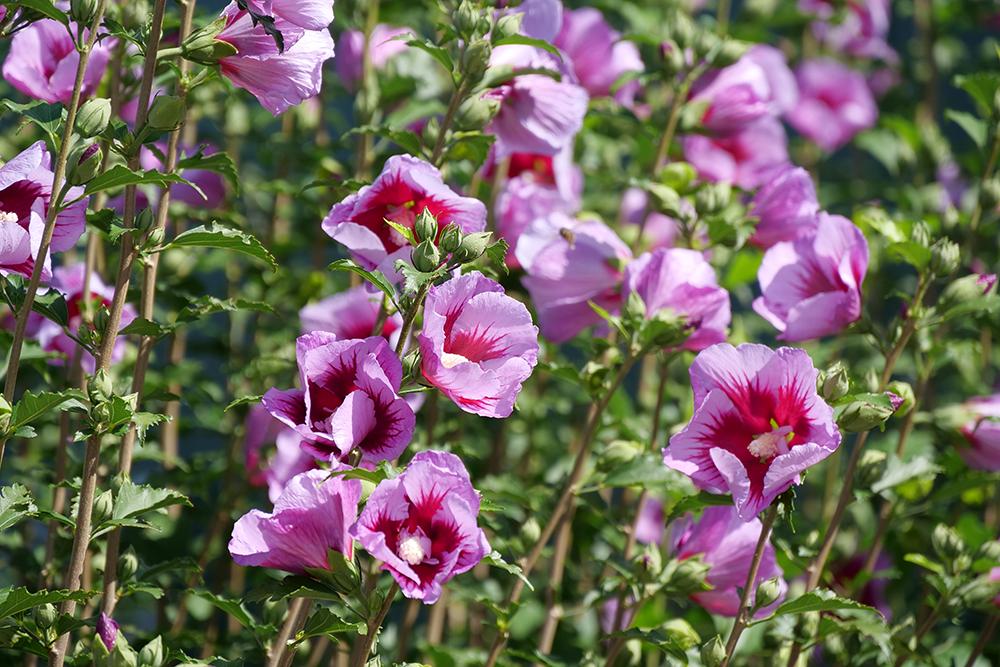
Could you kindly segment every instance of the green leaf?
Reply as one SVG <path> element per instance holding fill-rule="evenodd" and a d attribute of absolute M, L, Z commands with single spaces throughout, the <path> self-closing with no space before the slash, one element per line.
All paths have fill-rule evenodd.
<path fill-rule="evenodd" d="M 241 405 L 259 403 L 263 397 L 263 395 L 248 395 L 236 399 L 231 402 L 224 408 L 224 412 L 227 412 L 232 409 Z"/>
<path fill-rule="evenodd" d="M 651 453 L 634 458 L 610 470 L 601 482 L 601 487 L 611 487 L 615 488 L 637 486 L 646 488 L 667 486 L 675 484 L 678 479 L 679 473 L 668 468 Z"/>
<path fill-rule="evenodd" d="M 445 161 L 455 161 L 468 160 L 478 167 L 484 163 L 495 140 L 495 137 L 479 132 L 457 132 L 452 135 L 445 157 Z"/>
<path fill-rule="evenodd" d="M 22 104 L 4 98 L 0 104 L 12 111 L 19 114 L 43 130 L 47 134 L 51 144 L 55 146 L 58 142 L 57 137 L 62 121 L 63 107 L 57 104 L 49 104 L 39 101 Z M 65 15 L 63 20 L 65 24 Z"/>
<path fill-rule="evenodd" d="M 337 260 L 330 264 L 328 268 L 332 271 L 344 271 L 354 273 L 360 276 L 383 292 L 398 310 L 395 290 L 384 274 L 379 271 L 369 271 L 360 266 L 352 260 L 348 259 Z"/>
<path fill-rule="evenodd" d="M 66 13 L 58 9 L 51 0 L 18 0 L 0 3 L 13 8 L 19 8 L 33 9 L 46 17 L 57 21 L 65 25 L 69 25 L 69 19 Z"/>
<path fill-rule="evenodd" d="M 917 269 L 922 271 L 927 265 L 931 258 L 931 254 L 930 249 L 918 243 L 911 241 L 904 241 L 890 244 L 887 248 L 887 254 L 891 257 L 905 262 Z"/>
<path fill-rule="evenodd" d="M 192 169 L 213 171 L 222 175 L 238 194 L 240 185 L 237 169 L 232 159 L 226 153 L 220 152 L 205 156 L 200 149 L 196 155 L 179 160 L 176 168 L 181 171 Z"/>
<path fill-rule="evenodd" d="M 424 156 L 423 144 L 421 138 L 415 132 L 408 130 L 402 130 L 389 127 L 366 125 L 351 130 L 348 134 L 365 134 L 383 137 L 395 143 L 409 153 L 416 156 Z"/>
<path fill-rule="evenodd" d="M 271 313 L 275 312 L 272 306 L 264 302 L 240 298 L 219 299 L 210 295 L 205 295 L 189 303 L 177 314 L 177 323 L 196 321 L 208 315 L 223 312 L 251 311 Z"/>
<path fill-rule="evenodd" d="M 588 301 L 588 304 L 595 313 L 603 319 L 606 323 L 617 331 L 626 341 L 629 337 L 629 333 L 624 327 L 620 318 L 614 315 L 593 301 Z"/>
<path fill-rule="evenodd" d="M 229 599 L 215 594 L 206 590 L 190 590 L 189 593 L 211 604 L 222 611 L 248 629 L 253 630 L 257 629 L 257 622 L 246 608 L 241 601 Z"/>
<path fill-rule="evenodd" d="M 137 436 L 140 442 L 144 442 L 146 439 L 147 432 L 150 427 L 169 421 L 169 417 L 163 414 L 144 412 L 136 412 L 132 418 L 132 422 L 135 427 Z"/>
<path fill-rule="evenodd" d="M 915 478 L 934 477 L 943 470 L 924 456 L 919 456 L 912 460 L 903 463 L 897 456 L 891 456 L 887 464 L 886 470 L 882 477 L 871 486 L 872 493 L 881 493 Z"/>
<path fill-rule="evenodd" d="M 483 559 L 492 566 L 512 574 L 522 581 L 532 592 L 535 588 L 524 574 L 522 568 L 518 565 L 510 563 L 504 560 L 501 554 L 498 551 L 494 550 Z"/>
<path fill-rule="evenodd" d="M 509 250 L 509 245 L 505 239 L 501 239 L 489 245 L 484 253 L 491 268 L 501 277 L 507 276 L 509 272 L 506 262 L 506 257 Z"/>
<path fill-rule="evenodd" d="M 813 612 L 850 610 L 871 612 L 880 616 L 880 612 L 874 608 L 851 599 L 839 597 L 833 591 L 826 589 L 817 589 L 792 600 L 787 601 L 780 605 L 770 617 L 754 621 L 751 625 L 763 622 L 780 616 Z"/>
<path fill-rule="evenodd" d="M 21 587 L 0 590 L 0 620 L 16 615 L 40 605 L 48 603 L 55 603 L 70 599 L 80 602 L 86 601 L 97 592 L 82 590 L 73 591 L 65 590 L 42 590 L 34 593 L 25 588 Z"/>
<path fill-rule="evenodd" d="M 111 518 L 103 524 L 101 530 L 95 531 L 94 538 L 117 526 L 125 526 L 143 528 L 150 526 L 142 517 L 146 514 L 174 505 L 192 505 L 187 497 L 180 493 L 171 489 L 161 488 L 156 488 L 146 485 L 138 485 L 126 478 L 122 483 L 115 498 Z"/>
<path fill-rule="evenodd" d="M 273 256 L 256 237 L 246 232 L 214 223 L 190 229 L 178 235 L 160 250 L 176 248 L 201 247 L 216 248 L 238 252 L 262 261 L 269 265 L 274 272 L 279 266 Z"/>
<path fill-rule="evenodd" d="M 724 494 L 714 494 L 703 491 L 688 496 L 684 497 L 671 508 L 665 523 L 668 523 L 674 519 L 687 513 L 703 509 L 706 507 L 732 505 L 732 496 Z"/>
<path fill-rule="evenodd" d="M 699 639 L 697 633 L 684 620 L 677 619 L 664 629 L 644 630 L 636 628 L 612 633 L 610 637 L 619 637 L 627 639 L 637 639 L 670 655 L 685 664 L 687 663 L 686 650 L 697 645 Z M 676 621 L 680 622 L 686 629 L 678 627 Z"/>
<path fill-rule="evenodd" d="M 37 508 L 27 488 L 19 484 L 13 484 L 0 489 L 0 531 L 3 531 L 36 512 Z"/>
<path fill-rule="evenodd" d="M 917 553 L 909 553 L 904 556 L 904 561 L 917 565 L 939 575 L 944 576 L 945 572 L 944 567 L 940 564 L 934 561 L 933 561 L 923 554 Z"/>
<path fill-rule="evenodd" d="M 176 327 L 169 325 L 165 325 L 139 317 L 134 320 L 127 326 L 120 330 L 120 334 L 127 335 L 135 335 L 157 339 L 161 338 L 173 332 Z"/>
<path fill-rule="evenodd" d="M 51 290 L 46 294 L 37 293 L 32 304 L 32 310 L 61 326 L 66 327 L 68 323 L 68 308 L 64 296 L 57 290 Z M 4 299 L 14 312 L 19 311 L 23 305 L 26 295 L 26 278 L 16 274 L 3 276 L 0 287 Z"/>
<path fill-rule="evenodd" d="M 980 149 L 984 149 L 986 145 L 988 134 L 988 127 L 986 122 L 966 112 L 957 111 L 949 109 L 945 113 L 945 117 L 959 125 Z"/>
<path fill-rule="evenodd" d="M 976 102 L 983 116 L 987 118 L 991 117 L 994 97 L 1000 86 L 1000 73 L 991 71 L 955 76 L 956 85 L 966 91 Z"/>
<path fill-rule="evenodd" d="M 447 50 L 434 44 L 428 40 L 416 39 L 412 34 L 402 36 L 396 39 L 407 39 L 406 44 L 410 47 L 419 49 L 429 54 L 443 66 L 450 75 L 454 69 L 454 64 L 450 55 Z"/>
<path fill-rule="evenodd" d="M 553 55 L 561 61 L 563 60 L 561 52 L 553 45 L 547 41 L 518 34 L 508 36 L 492 43 L 494 47 L 508 45 L 519 45 L 530 46 L 542 49 Z"/>
<path fill-rule="evenodd" d="M 403 237 L 407 242 L 414 246 L 418 243 L 411 228 L 405 226 L 385 218 L 384 222 Z"/>
<path fill-rule="evenodd" d="M 85 400 L 82 392 L 70 390 L 59 393 L 53 392 L 42 392 L 35 394 L 29 390 L 24 392 L 21 398 L 13 407 L 10 430 L 16 430 L 35 421 L 50 411 L 71 400 Z"/>
<path fill-rule="evenodd" d="M 134 171 L 123 165 L 116 165 L 89 182 L 86 187 L 86 195 L 92 195 L 103 191 L 116 189 L 131 185 L 142 185 L 149 184 L 164 187 L 177 183 L 184 183 L 201 192 L 198 186 L 175 174 L 162 173 L 156 170 Z"/>
<path fill-rule="evenodd" d="M 352 634 L 363 634 L 366 630 L 366 624 L 362 622 L 354 623 L 345 621 L 339 617 L 330 609 L 326 607 L 321 607 L 316 610 L 297 634 L 291 644 L 296 645 L 307 639 L 318 636 L 328 636 L 345 633 Z"/>

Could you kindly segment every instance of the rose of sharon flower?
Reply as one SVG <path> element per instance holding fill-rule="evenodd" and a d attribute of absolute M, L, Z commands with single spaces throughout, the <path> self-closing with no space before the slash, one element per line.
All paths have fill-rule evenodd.
<path fill-rule="evenodd" d="M 114 650 L 118 635 L 120 626 L 113 618 L 104 612 L 99 615 L 96 629 L 99 637 L 103 645 L 109 652 Z"/>
<path fill-rule="evenodd" d="M 861 231 L 847 219 L 839 216 L 820 213 L 814 235 L 776 244 L 766 252 L 758 273 L 762 295 L 753 302 L 753 309 L 780 331 L 778 339 L 790 341 L 808 340 L 836 333 L 861 317 L 861 288 L 868 266 L 868 245 Z"/>
<path fill-rule="evenodd" d="M 337 55 L 335 63 L 337 73 L 345 88 L 351 91 L 357 90 L 363 75 L 363 56 L 365 45 L 365 34 L 357 30 L 346 30 L 337 41 L 336 48 Z M 372 66 L 376 71 L 384 68 L 388 61 L 395 56 L 406 51 L 408 47 L 405 40 L 395 39 L 403 35 L 411 34 L 413 30 L 392 27 L 384 24 L 377 24 L 373 30 L 369 39 L 369 55 Z"/>
<path fill-rule="evenodd" d="M 775 351 L 763 345 L 745 344 L 735 347 L 722 343 L 699 352 L 690 369 L 695 411 L 690 423 L 670 439 L 669 446 L 664 449 L 664 464 L 691 477 L 696 486 L 713 493 L 731 493 L 740 518 L 749 522 L 779 495 L 800 481 L 800 473 L 833 453 L 840 444 L 841 435 L 833 419 L 833 411 L 816 393 L 817 371 L 808 355 L 801 349 L 781 348 Z"/>
<path fill-rule="evenodd" d="M 360 285 L 305 306 L 299 313 L 302 333 L 321 331 L 331 332 L 341 339 L 365 338 L 372 336 L 379 316 L 382 299 L 382 292 L 373 293 L 364 285 Z M 380 334 L 393 343 L 402 325 L 402 318 L 397 312 L 385 318 Z"/>
<path fill-rule="evenodd" d="M 331 477 L 329 470 L 314 470 L 297 475 L 291 479 L 275 503 L 271 514 L 252 509 L 235 523 L 228 547 L 233 560 L 241 566 L 267 567 L 297 574 L 306 574 L 307 568 L 328 569 L 328 549 L 340 552 L 348 559 L 353 558 L 353 542 L 347 531 L 357 517 L 357 509 L 361 494 L 361 481 L 340 476 Z M 332 471 L 348 469 L 344 465 L 334 462 Z"/>
<path fill-rule="evenodd" d="M 661 248 L 637 258 L 627 266 L 625 274 L 626 293 L 636 293 L 643 301 L 647 318 L 651 319 L 659 312 L 668 311 L 684 318 L 690 334 L 681 347 L 688 350 L 697 351 L 716 343 L 723 342 L 731 319 L 729 293 L 718 285 L 715 271 L 699 251 L 681 248 Z"/>
<path fill-rule="evenodd" d="M 52 190 L 53 173 L 50 169 L 50 155 L 40 140 L 0 167 L 0 273 L 16 272 L 30 277 L 38 254 Z M 84 231 L 87 202 L 86 197 L 61 211 L 57 217 L 51 244 L 51 252 L 61 252 L 73 247 Z M 67 201 L 71 201 L 83 195 L 83 188 L 73 187 L 67 192 Z M 46 270 L 42 277 L 49 279 L 46 256 Z"/>
<path fill-rule="evenodd" d="M 832 20 L 837 11 L 836 3 L 829 0 L 800 0 L 800 10 L 814 14 L 820 19 L 812 23 L 812 30 L 817 39 L 822 42 L 833 52 L 842 52 L 862 58 L 877 58 L 890 62 L 898 61 L 898 56 L 886 41 L 889 29 L 891 9 L 889 0 L 847 0 L 845 10 L 840 14 L 838 23 Z"/>
<path fill-rule="evenodd" d="M 250 484 L 254 486 L 267 486 L 269 499 L 273 502 L 277 500 L 289 480 L 298 474 L 313 469 L 316 465 L 315 458 L 301 448 L 302 437 L 296 432 L 275 419 L 262 405 L 255 405 L 249 410 L 245 423 L 246 436 L 244 443 L 245 466 Z M 262 462 L 262 451 L 273 443 L 275 450 L 266 462 Z"/>
<path fill-rule="evenodd" d="M 263 404 L 275 418 L 297 431 L 303 438 L 302 447 L 319 459 L 334 458 L 342 461 L 355 449 L 361 450 L 361 464 L 372 464 L 396 458 L 405 448 L 412 436 L 415 420 L 413 410 L 398 393 L 402 377 L 402 364 L 383 337 L 347 340 L 340 340 L 331 332 L 315 332 L 298 337 L 296 351 L 302 389 L 280 390 L 271 388 L 264 396 Z"/>
<path fill-rule="evenodd" d="M 307 30 L 325 30 L 334 21 L 334 0 L 247 0 L 248 7 L 259 14 L 280 18 L 291 24 Z"/>
<path fill-rule="evenodd" d="M 79 61 L 79 56 L 69 32 L 78 30 L 76 24 L 72 23 L 67 27 L 54 20 L 44 19 L 32 23 L 15 34 L 11 40 L 10 49 L 2 69 L 4 78 L 15 88 L 27 96 L 50 103 L 68 104 L 71 100 Z M 95 44 L 87 64 L 82 91 L 83 97 L 89 97 L 97 88 L 107 68 L 111 53 L 112 41 L 106 40 Z"/>
<path fill-rule="evenodd" d="M 530 37 L 552 42 L 561 28 L 564 9 L 561 0 L 523 0 L 514 10 L 514 12 L 523 14 L 521 32 Z"/>
<path fill-rule="evenodd" d="M 571 144 L 582 125 L 589 98 L 585 89 L 578 85 L 565 63 L 546 51 L 534 47 L 518 45 L 504 45 L 493 49 L 489 67 L 509 66 L 514 69 L 548 69 L 561 74 L 560 81 L 541 74 L 521 75 L 485 94 L 500 102 L 500 109 L 486 130 L 495 135 L 498 155 L 503 156 L 518 153 L 554 155 Z"/>
<path fill-rule="evenodd" d="M 575 74 L 580 83 L 592 97 L 603 97 L 611 95 L 613 85 L 627 72 L 643 72 L 644 66 L 638 49 L 633 43 L 622 40 L 621 34 L 609 25 L 599 10 L 592 8 L 582 8 L 563 12 L 561 30 L 553 42 L 570 60 Z M 639 87 L 638 81 L 633 80 L 622 85 L 614 94 L 615 99 L 623 105 L 631 106 Z"/>
<path fill-rule="evenodd" d="M 222 58 L 219 63 L 222 72 L 235 86 L 249 90 L 268 111 L 276 116 L 307 99 L 317 96 L 321 89 L 323 63 L 334 56 L 334 41 L 327 28 L 306 30 L 277 15 L 275 24 L 285 39 L 285 50 L 280 52 L 273 38 L 265 32 L 262 25 L 254 26 L 249 12 L 240 9 L 232 2 L 222 13 L 227 25 L 216 38 L 233 46 L 238 53 Z"/>
<path fill-rule="evenodd" d="M 522 303 L 506 295 L 501 285 L 476 271 L 431 288 L 426 299 L 423 325 L 419 337 L 423 376 L 463 410 L 480 416 L 505 418 L 511 414 L 522 384 L 530 375 L 537 361 L 538 349 L 538 329 L 532 324 L 531 315 Z"/>
<path fill-rule="evenodd" d="M 630 249 L 612 230 L 601 222 L 593 220 L 579 222 L 561 214 L 553 214 L 532 224 L 519 241 L 517 258 L 528 275 L 521 280 L 534 303 L 542 335 L 554 342 L 565 342 L 590 326 L 602 324 L 603 320 L 589 304 L 590 300 L 612 313 L 620 312 L 625 265 L 632 258 Z"/>
<path fill-rule="evenodd" d="M 734 64 L 705 76 L 695 87 L 691 102 L 706 104 L 702 117 L 702 125 L 711 132 L 724 133 L 739 131 L 755 121 L 767 116 L 776 117 L 794 108 L 798 95 L 794 76 L 786 65 L 784 55 L 774 47 L 759 45 L 750 49 Z"/>
<path fill-rule="evenodd" d="M 209 209 L 216 209 L 222 206 L 225 200 L 226 186 L 223 176 L 219 172 L 203 169 L 185 169 L 181 174 L 184 178 L 200 188 L 204 196 L 191 186 L 184 183 L 176 183 L 170 187 L 171 202 L 182 203 L 192 208 Z M 140 163 L 143 168 L 149 170 L 163 170 L 163 165 L 157 154 L 144 146 L 140 151 Z M 195 156 L 198 151 L 182 146 L 180 158 Z M 202 155 L 208 157 L 219 151 L 213 146 L 202 146 Z M 167 147 L 166 143 L 160 142 L 155 145 L 165 154 Z"/>
<path fill-rule="evenodd" d="M 381 482 L 371 494 L 363 511 L 351 530 L 351 534 L 395 579 L 405 596 L 431 605 L 439 599 L 443 584 L 457 575 L 472 569 L 491 549 L 484 532 L 477 524 L 480 500 L 460 459 L 451 453 L 435 451 L 424 451 L 416 454 L 401 476 Z"/>
<path fill-rule="evenodd" d="M 663 539 L 665 532 L 665 519 L 662 501 L 651 496 L 646 496 L 639 508 L 635 528 L 635 540 L 642 544 L 659 544 Z"/>
<path fill-rule="evenodd" d="M 686 160 L 694 166 L 700 177 L 708 181 L 732 183 L 744 189 L 754 189 L 767 181 L 777 169 L 788 164 L 787 139 L 784 128 L 778 120 L 768 116 L 761 119 L 736 132 L 718 136 L 700 135 L 689 135 L 683 138 L 682 145 Z"/>
<path fill-rule="evenodd" d="M 789 241 L 815 232 L 819 207 L 815 189 L 812 179 L 808 172 L 802 168 L 789 165 L 775 174 L 756 192 L 751 202 L 750 214 L 760 219 L 751 241 L 756 245 L 766 249 L 781 241 Z"/>
<path fill-rule="evenodd" d="M 385 222 L 389 220 L 412 229 L 418 216 L 426 210 L 435 217 L 440 229 L 453 222 L 465 233 L 478 232 L 485 230 L 487 214 L 485 205 L 479 200 L 458 195 L 443 182 L 440 172 L 428 163 L 408 155 L 395 155 L 387 160 L 381 173 L 372 184 L 363 188 L 332 207 L 322 224 L 324 232 L 347 247 L 357 262 L 369 269 L 379 269 L 391 278 L 399 278 L 394 267 L 395 259 L 408 259 L 411 249 L 406 239 Z"/>
<path fill-rule="evenodd" d="M 800 91 L 799 103 L 787 115 L 787 119 L 797 131 L 827 151 L 833 151 L 847 143 L 859 132 L 874 125 L 878 116 L 878 110 L 871 92 L 863 75 L 831 59 L 817 59 L 802 62 L 795 71 Z"/>
<path fill-rule="evenodd" d="M 679 520 L 670 529 L 672 553 L 679 560 L 699 556 L 709 568 L 706 580 L 714 589 L 690 595 L 692 599 L 711 613 L 732 617 L 737 615 L 741 596 L 739 590 L 745 586 L 762 527 L 760 520 L 755 517 L 745 522 L 732 506 L 716 506 L 705 509 L 700 519 L 696 521 L 689 515 Z M 755 614 L 756 619 L 766 617 L 782 602 L 787 591 L 787 584 L 782 577 L 782 571 L 776 560 L 774 547 L 767 541 L 750 600 L 752 606 L 757 586 L 773 577 L 778 577 L 780 595 L 775 601 Z"/>
<path fill-rule="evenodd" d="M 50 364 L 62 366 L 70 364 L 79 352 L 81 368 L 88 373 L 93 373 L 97 364 L 91 353 L 83 349 L 57 324 L 37 313 L 30 313 L 29 318 L 29 330 L 34 332 L 33 337 L 44 350 L 60 354 L 48 360 Z M 69 318 L 68 329 L 75 333 L 83 323 L 84 300 L 85 264 L 79 263 L 71 266 L 57 267 L 53 272 L 51 286 L 64 295 L 67 305 Z M 114 294 L 114 287 L 105 284 L 95 271 L 91 276 L 89 285 L 92 314 L 102 305 L 110 307 Z M 125 328 L 135 320 L 137 313 L 133 305 L 125 303 L 121 315 L 121 328 Z M 123 358 L 127 344 L 124 338 L 120 336 L 116 340 L 112 352 L 112 363 L 118 363 Z"/>
<path fill-rule="evenodd" d="M 970 467 L 993 472 L 1000 471 L 1000 393 L 985 397 L 977 397 L 966 402 L 965 406 L 974 418 L 962 427 L 961 432 L 970 446 L 959 448 L 958 452 Z"/>

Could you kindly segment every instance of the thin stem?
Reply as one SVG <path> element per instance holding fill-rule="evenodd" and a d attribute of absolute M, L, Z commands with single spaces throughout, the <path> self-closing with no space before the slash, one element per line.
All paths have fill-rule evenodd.
<path fill-rule="evenodd" d="M 81 45 L 72 95 L 67 110 L 67 114 L 53 176 L 51 193 L 54 198 L 49 204 L 42 236 L 23 302 L 17 314 L 14 334 L 9 355 L 3 396 L 9 402 L 13 402 L 21 357 L 28 321 L 41 281 L 45 260 L 48 256 L 58 217 L 67 186 L 65 180 L 69 155 L 74 143 L 72 137 L 81 99 L 85 76 L 92 51 L 95 45 L 107 5 L 107 0 L 100 0 L 94 19 L 91 25 L 87 41 Z M 7 439 L 0 438 L 0 466 L 1 468 Z"/>
<path fill-rule="evenodd" d="M 558 599 L 568 555 L 572 541 L 572 523 L 575 512 L 575 506 L 571 506 L 562 520 L 557 534 L 551 566 L 549 583 L 546 589 L 546 601 L 547 613 L 538 646 L 539 652 L 544 655 L 551 652 L 559 622 L 563 614 L 563 609 Z"/>
<path fill-rule="evenodd" d="M 731 0 L 719 0 L 716 13 L 718 30 L 719 34 L 726 34 L 728 30 L 728 26 L 731 12 Z"/>
<path fill-rule="evenodd" d="M 122 527 L 117 527 L 109 536 L 106 550 L 102 605 L 102 611 L 110 616 L 117 602 L 117 564 L 120 548 Z M 141 317 L 151 321 L 154 316 L 157 274 L 160 254 L 154 254 L 146 260 L 140 300 Z M 133 372 L 131 391 L 137 395 L 137 401 L 141 404 L 150 357 L 155 341 L 154 337 L 142 336 L 139 342 L 138 354 Z M 133 423 L 124 436 L 119 452 L 119 475 L 130 476 L 137 432 Z M 171 173 L 177 169 L 180 141 L 187 115 L 170 135 L 164 163 L 164 173 Z M 160 192 L 156 212 L 154 231 L 163 231 L 167 226 L 171 194 L 170 187 L 164 187 Z M 179 38 L 182 42 L 191 31 L 196 0 L 187 0 L 184 6 Z M 185 78 L 191 64 L 186 60 L 181 63 L 181 77 L 177 85 L 177 96 L 183 100 L 188 94 Z"/>
<path fill-rule="evenodd" d="M 1000 153 L 1000 129 L 994 132 L 993 141 L 988 159 L 983 172 L 981 180 L 981 187 L 992 175 L 996 167 Z M 969 228 L 970 228 L 969 240 L 970 244 L 972 243 L 984 210 L 981 202 L 981 198 L 977 198 L 977 202 L 971 215 Z"/>
<path fill-rule="evenodd" d="M 923 638 L 934 626 L 947 606 L 948 599 L 947 596 L 942 596 L 938 602 L 916 631 L 912 639 L 913 651 L 917 651 Z M 900 667 L 905 663 L 909 656 L 905 655 L 900 655 L 895 662 L 895 667 Z"/>
<path fill-rule="evenodd" d="M 399 589 L 398 585 L 394 580 L 386 594 L 385 598 L 381 607 L 373 618 L 369 619 L 367 633 L 354 656 L 352 662 L 352 667 L 364 667 L 375 640 L 396 596 Z"/>
<path fill-rule="evenodd" d="M 431 163 L 440 168 L 440 163 L 443 156 L 447 132 L 452 123 L 454 116 L 458 109 L 465 95 L 466 83 L 464 79 L 456 88 L 453 94 L 440 127 L 439 132 L 432 155 Z"/>
<path fill-rule="evenodd" d="M 964 667 L 974 667 L 975 662 L 989 644 L 993 634 L 995 631 L 1000 620 L 1000 615 L 994 614 L 989 619 L 985 625 L 976 644 Z"/>
<path fill-rule="evenodd" d="M 519 563 L 525 578 L 529 576 L 540 557 L 546 545 L 560 524 L 563 516 L 569 511 L 586 468 L 591 446 L 602 417 L 611 400 L 629 372 L 646 350 L 642 350 L 637 354 L 631 354 L 626 358 L 607 391 L 598 403 L 592 405 L 580 437 L 580 445 L 573 467 L 554 508 L 553 512 L 532 549 Z M 493 642 L 485 667 L 494 667 L 509 638 L 509 630 L 505 628 L 498 632 Z M 518 602 L 524 588 L 524 580 L 517 578 L 503 605 L 507 609 Z"/>
<path fill-rule="evenodd" d="M 377 96 L 378 92 L 372 58 L 371 40 L 373 32 L 378 23 L 379 13 L 379 0 L 370 0 L 367 4 L 367 10 L 365 18 L 364 41 L 362 52 L 362 63 L 361 94 L 357 97 L 361 107 L 359 117 L 360 125 L 367 125 L 371 123 L 373 112 L 377 105 L 377 100 L 370 99 L 370 96 Z M 359 179 L 365 178 L 368 174 L 371 159 L 372 139 L 371 135 L 363 132 L 359 134 L 357 151 L 355 176 Z"/>
<path fill-rule="evenodd" d="M 418 292 L 413 304 L 404 317 L 399 339 L 395 350 L 396 356 L 401 358 L 411 331 L 413 325 L 429 289 L 429 283 L 422 286 Z"/>
<path fill-rule="evenodd" d="M 654 173 L 661 171 L 666 164 L 669 154 L 669 149 L 675 134 L 680 118 L 680 114 L 694 80 L 698 77 L 703 69 L 694 67 L 684 78 L 673 96 L 667 122 L 659 143 L 654 164 Z"/>
<path fill-rule="evenodd" d="M 756 588 L 755 584 L 766 546 L 777 515 L 778 506 L 773 503 L 762 521 L 761 532 L 756 546 L 742 593 L 737 615 L 726 646 L 726 656 L 719 667 L 727 667 L 733 656 L 739 639 L 750 620 L 751 611 L 750 606 L 751 595 L 755 593 Z"/>
<path fill-rule="evenodd" d="M 101 435 L 96 435 L 87 440 L 75 533 L 69 566 L 63 587 L 72 591 L 79 590 L 90 541 L 93 501 L 96 488 L 101 446 Z M 125 301 L 134 254 L 130 235 L 125 235 L 122 241 L 122 255 L 107 328 L 104 332 L 100 353 L 97 359 L 99 369 L 106 371 L 110 366 L 114 344 L 120 326 L 122 309 Z M 136 116 L 136 127 L 144 126 L 147 118 L 164 16 L 166 0 L 156 0 L 149 35 Z M 70 638 L 67 632 L 57 640 L 50 652 L 50 667 L 63 667 Z M 124 226 L 130 229 L 134 224 L 136 205 L 136 185 L 126 187 L 125 197 Z M 108 0 L 101 0 L 91 33 L 91 45 L 95 38 Z M 62 604 L 61 613 L 73 616 L 76 609 L 76 601 L 69 599 Z M 138 168 L 138 151 L 129 164 L 130 168 Z M 82 68 L 78 73 L 78 84 L 82 84 Z M 85 52 L 80 58 L 84 66 Z"/>
<path fill-rule="evenodd" d="M 287 667 L 291 662 L 295 654 L 291 651 L 288 643 L 299 631 L 304 625 L 313 604 L 313 599 L 303 597 L 296 599 L 290 604 L 285 616 L 284 622 L 278 635 L 272 644 L 267 663 L 267 667 Z"/>

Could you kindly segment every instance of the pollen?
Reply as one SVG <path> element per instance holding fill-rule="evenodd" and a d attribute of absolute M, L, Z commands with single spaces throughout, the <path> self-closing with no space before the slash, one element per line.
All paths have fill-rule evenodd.
<path fill-rule="evenodd" d="M 11 212 L 4 211 L 0 211 L 0 223 L 14 223 L 18 222 L 19 218 L 15 213 Z"/>
<path fill-rule="evenodd" d="M 792 428 L 788 426 L 777 427 L 775 423 L 771 425 L 775 428 L 767 433 L 756 436 L 748 445 L 748 449 L 751 454 L 764 462 L 776 456 L 787 452 L 789 436 L 792 435 Z"/>
<path fill-rule="evenodd" d="M 423 544 L 418 536 L 410 536 L 401 541 L 398 547 L 398 556 L 410 565 L 415 565 L 421 563 L 426 558 L 427 554 Z"/>

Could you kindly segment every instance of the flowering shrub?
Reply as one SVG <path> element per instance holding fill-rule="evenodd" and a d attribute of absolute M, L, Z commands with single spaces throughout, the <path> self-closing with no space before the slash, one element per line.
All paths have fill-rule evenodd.
<path fill-rule="evenodd" d="M 967 665 L 1000 664 L 1000 409 L 997 266 L 1000 255 L 1000 12 L 978 0 L 682 0 L 601 2 L 585 0 L 0 0 L 0 349 L 4 358 L 0 424 L 0 664 L 137 667 L 192 665 L 482 666 L 521 665 Z"/>

